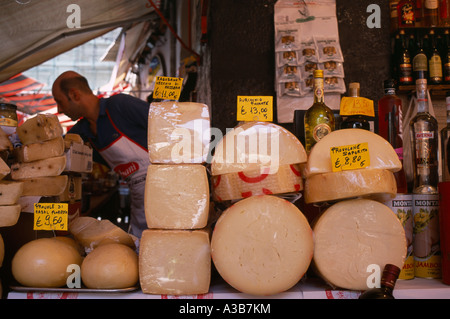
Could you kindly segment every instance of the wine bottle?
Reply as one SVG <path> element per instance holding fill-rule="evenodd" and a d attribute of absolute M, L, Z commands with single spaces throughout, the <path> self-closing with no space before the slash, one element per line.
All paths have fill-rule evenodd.
<path fill-rule="evenodd" d="M 398 81 L 399 85 L 408 85 L 413 84 L 413 79 L 412 68 L 411 57 L 410 52 L 408 46 L 408 42 L 404 30 L 400 30 L 399 34 L 400 36 L 400 51 L 398 55 Z"/>
<path fill-rule="evenodd" d="M 442 55 L 441 54 L 443 61 L 442 60 L 443 65 L 443 79 L 444 83 L 449 84 L 450 84 L 450 32 L 447 28 L 444 32 Z"/>
<path fill-rule="evenodd" d="M 427 79 L 428 77 L 428 60 L 427 55 L 425 51 L 425 44 L 426 38 L 424 37 L 418 37 L 420 38 L 416 41 L 418 46 L 417 51 L 413 59 L 412 65 L 413 67 L 413 72 L 414 80 L 421 79 Z"/>
<path fill-rule="evenodd" d="M 440 52 L 439 53 L 437 42 L 437 38 L 434 30 L 430 30 L 429 35 L 430 45 L 431 43 L 430 51 L 430 55 L 428 60 L 429 78 L 429 84 L 441 84 L 443 80 L 442 63 Z"/>
<path fill-rule="evenodd" d="M 427 27 L 437 27 L 439 22 L 438 12 L 439 4 L 439 0 L 425 0 L 424 3 L 424 26 Z"/>
<path fill-rule="evenodd" d="M 393 295 L 393 291 L 395 287 L 396 282 L 399 276 L 401 269 L 395 265 L 391 264 L 386 264 L 384 269 L 382 275 L 380 282 L 380 287 L 376 288 L 372 288 L 365 291 L 360 295 L 359 299 L 396 299 Z"/>
<path fill-rule="evenodd" d="M 442 129 L 440 133 L 441 135 L 441 147 L 442 153 L 441 151 L 442 174 L 442 182 L 450 182 L 450 141 L 449 143 L 450 135 L 450 91 L 447 91 L 446 96 L 447 123 L 447 126 Z"/>
<path fill-rule="evenodd" d="M 340 116 L 347 116 L 341 123 L 340 125 L 340 129 L 353 128 L 358 128 L 367 130 L 371 132 L 371 126 L 367 116 L 365 115 L 367 111 L 365 109 L 366 106 L 361 103 L 355 103 L 352 110 L 352 114 L 348 116 L 348 114 L 342 113 L 343 110 L 341 105 L 341 111 Z M 356 82 L 349 83 L 349 92 L 348 96 L 352 98 L 360 98 L 360 83 Z M 370 111 L 372 114 L 373 112 L 371 109 Z M 373 108 L 373 102 L 372 104 L 372 110 Z"/>

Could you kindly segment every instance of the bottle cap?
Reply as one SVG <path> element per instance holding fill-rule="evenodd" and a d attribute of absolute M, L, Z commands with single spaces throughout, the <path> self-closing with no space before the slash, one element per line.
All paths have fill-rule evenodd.
<path fill-rule="evenodd" d="M 314 70 L 314 77 L 316 78 L 320 77 L 318 78 L 323 78 L 323 70 Z"/>
<path fill-rule="evenodd" d="M 385 89 L 392 88 L 396 88 L 396 83 L 394 79 L 388 79 L 383 82 L 383 85 Z"/>
<path fill-rule="evenodd" d="M 383 273 L 381 280 L 384 284 L 385 285 L 394 288 L 397 279 L 401 271 L 401 270 L 398 266 L 391 264 L 386 264 Z"/>
<path fill-rule="evenodd" d="M 360 94 L 360 83 L 356 82 L 353 82 L 349 84 L 349 96 L 354 97 L 358 97 Z"/>

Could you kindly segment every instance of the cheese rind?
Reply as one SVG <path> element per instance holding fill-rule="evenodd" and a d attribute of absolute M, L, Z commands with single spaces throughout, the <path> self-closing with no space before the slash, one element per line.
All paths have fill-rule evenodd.
<path fill-rule="evenodd" d="M 0 180 L 4 179 L 9 173 L 10 175 L 11 170 L 7 163 L 0 157 Z"/>
<path fill-rule="evenodd" d="M 333 172 L 330 151 L 332 147 L 353 145 L 367 142 L 370 156 L 370 165 L 364 169 L 386 169 L 395 172 L 399 171 L 402 167 L 402 165 L 397 154 L 391 144 L 378 134 L 362 129 L 345 129 L 334 131 L 324 137 L 311 149 L 305 169 L 304 174 L 306 178 L 316 174 Z"/>
<path fill-rule="evenodd" d="M 315 242 L 313 264 L 319 275 L 332 286 L 354 290 L 368 290 L 367 280 L 374 270 L 370 270 L 369 266 L 378 265 L 382 271 L 386 263 L 390 263 L 402 268 L 406 257 L 406 241 L 403 227 L 397 217 L 390 208 L 379 202 L 367 199 L 354 199 L 341 201 L 331 206 L 318 218 L 313 227 Z"/>
<path fill-rule="evenodd" d="M 53 139 L 47 141 L 23 145 L 14 149 L 14 157 L 17 162 L 30 162 L 45 159 L 51 157 L 55 157 L 64 155 L 64 141 L 61 135 Z"/>
<path fill-rule="evenodd" d="M 66 133 L 64 136 L 64 145 L 66 150 L 70 148 L 73 143 L 84 144 L 84 142 L 80 135 L 78 134 L 70 133 Z"/>
<path fill-rule="evenodd" d="M 304 194 L 306 203 L 315 203 L 339 200 L 357 197 L 373 198 L 383 202 L 396 196 L 397 190 L 396 181 L 393 172 L 383 169 L 359 169 L 357 170 L 352 170 L 329 173 L 317 174 L 306 178 Z"/>
<path fill-rule="evenodd" d="M 0 180 L 0 205 L 10 205 L 17 204 L 19 199 L 22 195 L 23 191 L 23 186 L 24 188 L 23 182 L 11 181 L 2 180 L 1 182 Z"/>
<path fill-rule="evenodd" d="M 66 156 L 59 156 L 57 157 L 53 157 L 26 163 L 15 163 L 11 165 L 11 178 L 14 180 L 18 180 L 50 176 L 57 176 L 61 174 L 64 170 L 66 165 Z"/>
<path fill-rule="evenodd" d="M 182 164 L 174 165 L 164 164 L 162 165 L 151 165 L 148 167 L 144 201 L 146 220 L 149 228 L 173 229 L 196 229 L 203 228 L 207 225 L 210 199 L 209 183 L 205 166 L 198 164 Z"/>
<path fill-rule="evenodd" d="M 140 243 L 139 256 L 139 279 L 141 288 L 143 293 L 150 294 L 189 295 L 196 294 L 206 294 L 209 290 L 211 271 L 211 261 L 209 233 L 203 230 L 160 230 L 148 229 L 143 231 Z"/>
<path fill-rule="evenodd" d="M 63 130 L 58 118 L 55 114 L 39 114 L 27 120 L 21 125 L 16 130 L 18 136 L 23 145 L 34 143 L 41 142 L 53 139 L 59 137 L 63 135 Z"/>
<path fill-rule="evenodd" d="M 19 218 L 21 210 L 21 205 L 19 204 L 15 204 L 13 205 L 8 205 L 0 206 L 0 227 L 7 227 L 12 226 L 16 224 Z"/>
<path fill-rule="evenodd" d="M 307 270 L 312 259 L 314 243 L 312 231 L 306 218 L 296 206 L 285 200 L 269 194 L 247 198 L 239 201 L 224 211 L 218 220 L 213 231 L 211 242 L 211 249 L 212 259 L 217 270 L 223 279 L 236 289 L 244 293 L 255 295 L 271 295 L 288 290 L 300 280 Z"/>
<path fill-rule="evenodd" d="M 23 196 L 57 196 L 61 195 L 64 191 L 68 183 L 68 175 L 59 175 L 57 176 L 51 176 L 39 177 L 27 179 L 22 179 L 21 182 L 23 182 Z"/>

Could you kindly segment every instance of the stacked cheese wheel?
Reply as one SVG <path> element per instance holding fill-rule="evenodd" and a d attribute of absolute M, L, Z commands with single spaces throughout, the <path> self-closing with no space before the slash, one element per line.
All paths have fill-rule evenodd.
<path fill-rule="evenodd" d="M 209 291 L 211 265 L 209 233 L 205 228 L 208 222 L 210 198 L 209 184 L 205 165 L 210 141 L 210 120 L 208 106 L 200 103 L 180 102 L 155 102 L 150 105 L 148 124 L 148 149 L 151 164 L 148 168 L 145 190 L 145 212 L 148 229 L 144 230 L 140 241 L 139 256 L 139 275 L 142 292 L 150 294 L 203 294 Z"/>
<path fill-rule="evenodd" d="M 396 195 L 396 185 L 393 173 L 401 169 L 401 164 L 395 151 L 390 144 L 378 135 L 369 131 L 358 129 L 345 129 L 332 132 L 317 143 L 311 150 L 305 169 L 305 202 L 310 203 L 330 202 L 332 205 L 323 212 L 313 225 L 315 243 L 314 250 L 313 264 L 318 273 L 332 286 L 355 290 L 364 290 L 368 288 L 368 279 L 372 272 L 371 266 L 375 265 L 383 269 L 386 263 L 390 263 L 402 268 L 406 255 L 406 243 L 403 227 L 393 211 L 381 202 Z M 369 153 L 369 161 L 365 167 L 353 170 L 333 171 L 331 156 L 332 148 L 348 146 L 349 151 L 353 146 L 366 143 L 364 151 Z"/>

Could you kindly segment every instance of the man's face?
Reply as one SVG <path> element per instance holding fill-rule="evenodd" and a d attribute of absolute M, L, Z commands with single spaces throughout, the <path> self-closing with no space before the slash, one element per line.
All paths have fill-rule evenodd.
<path fill-rule="evenodd" d="M 62 113 L 69 117 L 72 121 L 75 121 L 82 117 L 78 104 L 72 99 L 68 96 L 63 93 L 59 88 L 55 86 L 52 91 L 53 97 L 55 101 L 57 104 L 58 113 Z"/>

